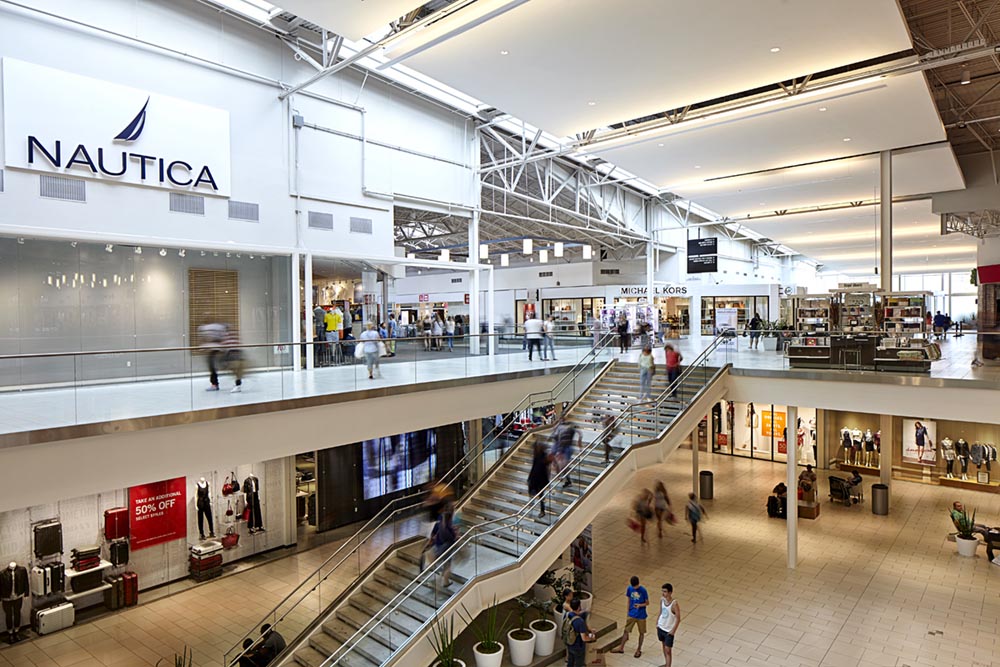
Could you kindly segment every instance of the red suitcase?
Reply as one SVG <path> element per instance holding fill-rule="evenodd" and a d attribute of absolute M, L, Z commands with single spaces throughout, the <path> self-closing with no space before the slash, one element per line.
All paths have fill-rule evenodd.
<path fill-rule="evenodd" d="M 124 604 L 126 607 L 136 605 L 138 601 L 138 577 L 136 573 L 132 572 L 127 572 L 122 575 L 124 588 Z"/>
<path fill-rule="evenodd" d="M 123 507 L 109 509 L 104 512 L 104 531 L 105 539 L 109 541 L 120 539 L 129 538 L 128 509 Z"/>

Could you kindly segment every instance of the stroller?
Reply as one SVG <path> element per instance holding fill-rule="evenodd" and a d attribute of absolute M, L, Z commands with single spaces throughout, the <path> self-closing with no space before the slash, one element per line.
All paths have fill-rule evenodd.
<path fill-rule="evenodd" d="M 848 506 L 861 502 L 861 496 L 860 491 L 853 486 L 849 481 L 843 478 L 834 476 L 829 476 L 829 482 L 830 492 L 829 497 L 831 502 L 838 502 Z"/>

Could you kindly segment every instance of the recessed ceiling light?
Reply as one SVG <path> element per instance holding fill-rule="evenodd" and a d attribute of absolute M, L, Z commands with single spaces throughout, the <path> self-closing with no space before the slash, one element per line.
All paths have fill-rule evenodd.
<path fill-rule="evenodd" d="M 501 50 L 499 54 L 504 56 L 509 55 L 509 51 L 507 50 Z"/>
<path fill-rule="evenodd" d="M 825 112 L 827 111 L 827 107 L 819 107 L 818 111 L 821 112 Z"/>
<path fill-rule="evenodd" d="M 965 69 L 962 73 L 962 77 L 960 81 L 960 85 L 967 85 L 971 83 L 971 77 L 969 69 Z"/>
<path fill-rule="evenodd" d="M 662 147 L 665 145 L 662 143 L 657 143 L 658 147 Z"/>
<path fill-rule="evenodd" d="M 588 106 L 596 106 L 597 102 L 595 101 L 589 101 L 587 102 Z"/>
<path fill-rule="evenodd" d="M 842 139 L 844 140 L 842 141 L 846 142 L 850 142 L 851 140 L 851 138 L 850 137 L 846 137 Z"/>
<path fill-rule="evenodd" d="M 695 164 L 694 169 L 700 169 L 701 167 L 700 165 L 696 165 Z"/>
<path fill-rule="evenodd" d="M 772 47 L 770 50 L 771 53 L 777 53 L 781 51 L 780 47 Z"/>

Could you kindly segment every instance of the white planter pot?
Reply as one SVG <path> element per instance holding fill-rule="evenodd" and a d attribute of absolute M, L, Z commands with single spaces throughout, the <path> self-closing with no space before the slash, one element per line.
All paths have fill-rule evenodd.
<path fill-rule="evenodd" d="M 966 557 L 975 557 L 977 548 L 979 543 L 979 539 L 967 539 L 956 535 L 956 542 L 959 555 Z"/>
<path fill-rule="evenodd" d="M 495 653 L 487 654 L 480 653 L 479 647 L 481 643 L 476 643 L 473 648 L 476 663 L 476 667 L 501 667 L 504 653 L 504 648 L 501 643 L 499 647 L 500 650 Z"/>
<path fill-rule="evenodd" d="M 456 658 L 453 662 L 454 667 L 466 667 L 465 663 L 461 660 Z M 432 667 L 441 667 L 441 662 L 435 662 Z"/>
<path fill-rule="evenodd" d="M 773 351 L 777 351 L 777 344 L 779 339 L 776 337 L 763 337 L 762 340 L 761 346 L 764 350 Z"/>
<path fill-rule="evenodd" d="M 581 591 L 577 594 L 581 602 L 581 612 L 585 613 L 589 613 L 591 609 L 593 598 L 591 593 L 586 591 Z"/>
<path fill-rule="evenodd" d="M 532 636 L 528 639 L 523 640 L 515 639 L 511 634 L 519 630 L 511 630 L 507 635 L 509 648 L 510 652 L 509 657 L 511 663 L 516 667 L 526 667 L 533 662 L 536 643 L 536 633 L 528 628 L 527 632 Z"/>
<path fill-rule="evenodd" d="M 536 635 L 534 651 L 537 656 L 546 656 L 550 655 L 554 652 L 556 635 L 559 626 L 554 622 L 548 621 L 551 625 L 549 630 L 538 629 L 537 625 L 545 621 L 545 619 L 533 621 L 529 626 Z"/>

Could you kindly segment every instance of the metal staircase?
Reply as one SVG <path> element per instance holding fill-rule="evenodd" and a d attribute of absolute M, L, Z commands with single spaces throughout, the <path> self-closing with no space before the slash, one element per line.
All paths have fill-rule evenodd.
<path fill-rule="evenodd" d="M 423 572 L 419 569 L 423 538 L 416 537 L 387 552 L 362 573 L 353 586 L 331 603 L 321 620 L 313 622 L 277 663 L 287 667 L 373 667 L 399 663 L 405 653 L 407 665 L 431 664 L 426 642 L 420 641 L 436 617 L 452 613 L 459 602 L 475 614 L 495 593 L 501 600 L 519 594 L 528 587 L 631 476 L 637 468 L 663 460 L 686 437 L 722 392 L 720 380 L 726 370 L 710 368 L 706 362 L 720 343 L 717 338 L 670 388 L 663 374 L 654 379 L 654 401 L 638 401 L 638 370 L 634 364 L 609 363 L 566 413 L 582 432 L 584 444 L 569 466 L 537 497 L 528 496 L 527 481 L 535 439 L 548 437 L 548 429 L 525 434 L 497 464 L 464 495 L 457 509 L 465 529 L 458 543 Z M 605 463 L 605 439 L 615 437 L 610 463 Z M 544 518 L 538 516 L 538 504 L 544 500 L 547 512 Z M 606 429 L 601 422 L 610 415 L 615 421 Z"/>

